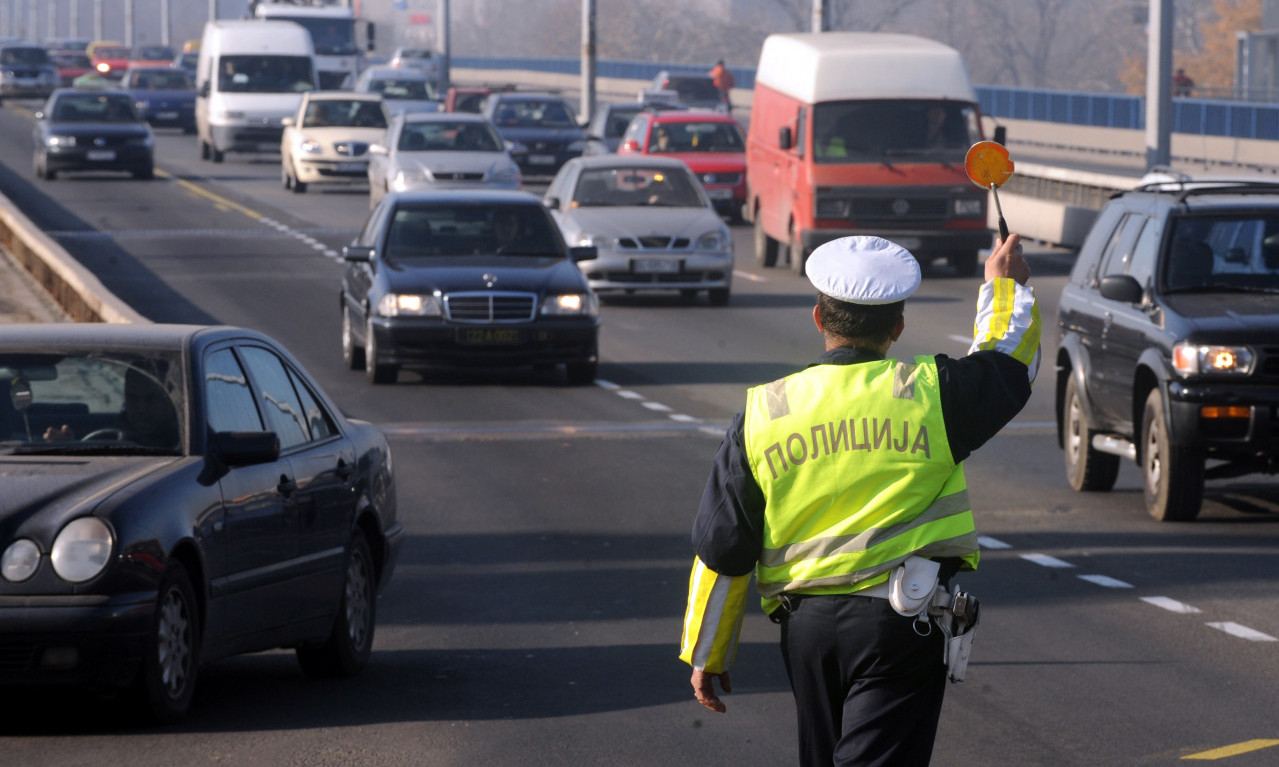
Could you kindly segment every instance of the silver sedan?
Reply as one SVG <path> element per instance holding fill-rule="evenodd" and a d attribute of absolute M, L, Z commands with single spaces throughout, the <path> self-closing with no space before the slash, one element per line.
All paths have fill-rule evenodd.
<path fill-rule="evenodd" d="M 734 262 L 732 235 L 711 204 L 699 182 L 683 162 L 669 157 L 603 155 L 574 158 L 562 167 L 543 196 L 568 245 L 596 247 L 598 258 L 578 264 L 595 291 L 677 290 L 688 299 L 705 290 L 713 307 L 729 304 Z"/>
<path fill-rule="evenodd" d="M 441 187 L 466 188 L 519 189 L 522 183 L 521 173 L 492 124 L 481 115 L 469 113 L 407 113 L 394 118 L 387 132 L 386 143 L 370 147 L 368 174 L 371 208 L 388 192 Z"/>

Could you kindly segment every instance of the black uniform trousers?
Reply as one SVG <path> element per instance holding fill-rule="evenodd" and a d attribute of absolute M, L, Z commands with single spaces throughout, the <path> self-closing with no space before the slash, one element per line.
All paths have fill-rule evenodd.
<path fill-rule="evenodd" d="M 919 623 L 895 613 L 887 599 L 851 595 L 803 596 L 792 602 L 792 611 L 782 619 L 781 646 L 797 707 L 801 766 L 809 767 L 839 765 L 916 767 L 930 762 L 946 684 L 943 635 L 936 625 Z"/>

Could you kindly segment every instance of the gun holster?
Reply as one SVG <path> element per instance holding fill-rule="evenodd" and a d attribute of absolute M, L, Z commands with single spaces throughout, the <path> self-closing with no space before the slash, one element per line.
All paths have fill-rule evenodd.
<path fill-rule="evenodd" d="M 928 610 L 930 616 L 943 633 L 945 639 L 944 660 L 948 669 L 948 678 L 952 683 L 964 680 L 979 617 L 979 604 L 977 599 L 955 585 L 949 591 L 943 587 L 938 589 Z"/>

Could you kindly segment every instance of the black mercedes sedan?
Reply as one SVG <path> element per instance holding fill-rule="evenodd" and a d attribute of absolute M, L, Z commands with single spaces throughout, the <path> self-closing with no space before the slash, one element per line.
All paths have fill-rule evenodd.
<path fill-rule="evenodd" d="M 63 171 L 125 171 L 140 179 L 151 179 L 154 172 L 154 136 L 148 123 L 135 107 L 133 98 L 126 91 L 93 89 L 65 88 L 54 91 L 37 115 L 33 130 L 33 174 L 50 181 Z"/>
<path fill-rule="evenodd" d="M 342 350 L 348 368 L 365 370 L 370 383 L 394 383 L 401 367 L 424 368 L 440 365 L 505 366 L 565 366 L 569 383 L 591 383 L 596 376 L 598 361 L 599 302 L 576 263 L 597 257 L 595 247 L 569 249 L 540 200 L 525 191 L 455 190 L 390 192 L 374 207 L 356 241 L 342 250 L 347 265 L 341 285 Z"/>
<path fill-rule="evenodd" d="M 172 723 L 187 714 L 201 665 L 235 654 L 293 647 L 303 672 L 316 678 L 360 673 L 371 655 L 377 593 L 390 579 L 402 539 L 388 442 L 378 427 L 344 416 L 286 349 L 260 333 L 228 326 L 64 324 L 0 326 L 0 685 L 70 685 L 125 693 L 144 719 Z"/>

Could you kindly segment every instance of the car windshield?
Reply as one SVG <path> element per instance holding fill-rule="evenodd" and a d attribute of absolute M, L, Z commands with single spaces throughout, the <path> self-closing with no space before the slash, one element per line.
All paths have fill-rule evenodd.
<path fill-rule="evenodd" d="M 29 48 L 6 48 L 0 51 L 0 65 L 39 65 L 48 64 L 50 60 L 47 52 L 44 48 L 31 47 Z"/>
<path fill-rule="evenodd" d="M 1174 222 L 1163 261 L 1162 284 L 1164 292 L 1279 292 L 1279 211 L 1260 215 L 1246 215 L 1178 217 Z"/>
<path fill-rule="evenodd" d="M 374 93 L 380 93 L 384 99 L 393 100 L 433 100 L 435 96 L 433 87 L 425 80 L 398 78 L 387 78 L 383 79 L 370 79 L 367 91 Z"/>
<path fill-rule="evenodd" d="M 61 68 L 78 68 L 89 69 L 92 65 L 88 55 L 77 53 L 56 53 L 51 55 L 51 60 L 54 65 Z"/>
<path fill-rule="evenodd" d="M 225 92 L 243 92 L 270 93 L 307 91 L 314 90 L 312 58 L 302 56 L 251 55 L 222 56 L 219 60 L 218 89 Z"/>
<path fill-rule="evenodd" d="M 961 161 L 970 146 L 980 139 L 975 106 L 961 102 L 917 100 L 870 100 L 825 103 L 813 107 L 812 133 L 817 163 L 840 163 L 890 160 L 903 157 L 935 157 Z"/>
<path fill-rule="evenodd" d="M 481 256 L 506 255 L 562 258 L 562 251 L 554 230 L 555 225 L 541 205 L 497 205 L 486 203 L 432 204 L 403 204 L 397 207 L 389 221 L 384 248 L 385 258 L 389 261 L 446 256 Z"/>
<path fill-rule="evenodd" d="M 173 69 L 144 69 L 136 72 L 133 76 L 133 88 L 147 90 L 169 90 L 173 91 L 188 90 L 194 90 L 194 84 L 189 74 L 183 70 Z"/>
<path fill-rule="evenodd" d="M 487 124 L 467 121 L 441 121 L 422 123 L 408 123 L 404 125 L 397 143 L 397 150 L 410 152 L 425 151 L 460 151 L 493 152 L 502 151 L 503 145 L 500 139 Z"/>
<path fill-rule="evenodd" d="M 537 100 L 503 99 L 498 103 L 495 114 L 495 121 L 499 126 L 510 127 L 576 127 L 576 121 L 565 104 L 554 100 Z"/>
<path fill-rule="evenodd" d="M 93 55 L 94 58 L 103 59 L 128 59 L 131 55 L 131 48 L 120 46 L 109 46 L 96 48 Z"/>
<path fill-rule="evenodd" d="M 654 127 L 650 136 L 648 149 L 648 153 L 741 153 L 745 151 L 745 142 L 739 126 L 731 122 L 661 122 Z"/>
<path fill-rule="evenodd" d="M 326 99 L 309 102 L 303 118 L 303 127 L 339 127 L 386 128 L 385 115 L 380 105 L 374 101 L 354 99 L 346 100 Z"/>
<path fill-rule="evenodd" d="M 159 46 L 153 47 L 144 47 L 139 49 L 135 55 L 135 59 L 143 61 L 172 61 L 175 54 L 171 48 Z"/>
<path fill-rule="evenodd" d="M 178 353 L 79 350 L 62 353 L 26 353 L 0 352 L 0 453 L 108 453 L 176 455 L 182 454 L 186 384 Z"/>
<path fill-rule="evenodd" d="M 623 206 L 642 207 L 705 207 L 704 202 L 689 174 L 671 168 L 653 167 L 623 167 L 619 168 L 594 168 L 584 171 L 579 178 L 569 205 L 570 208 Z"/>
<path fill-rule="evenodd" d="M 62 94 L 53 105 L 51 119 L 55 122 L 79 122 L 132 123 L 141 121 L 132 101 L 128 96 L 120 93 L 112 94 L 86 92 Z"/>

